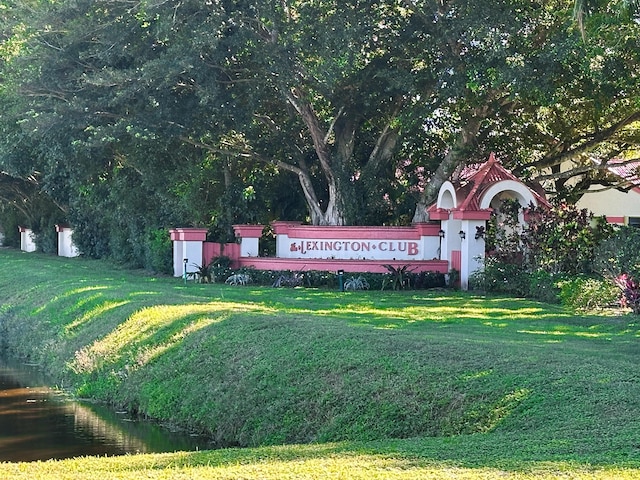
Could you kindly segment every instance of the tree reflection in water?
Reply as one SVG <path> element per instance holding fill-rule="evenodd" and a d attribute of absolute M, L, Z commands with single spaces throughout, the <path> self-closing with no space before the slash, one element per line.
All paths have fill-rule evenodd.
<path fill-rule="evenodd" d="M 152 423 L 138 420 L 102 407 L 71 401 L 47 387 L 32 368 L 10 364 L 0 359 L 0 461 L 30 461 L 67 458 L 90 455 L 116 455 L 137 453 L 203 449 L 212 448 L 204 439 L 175 433 Z"/>

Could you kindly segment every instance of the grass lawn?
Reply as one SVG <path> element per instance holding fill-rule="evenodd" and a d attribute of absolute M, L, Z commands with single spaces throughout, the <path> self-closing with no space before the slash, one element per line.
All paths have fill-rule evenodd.
<path fill-rule="evenodd" d="M 375 479 L 438 478 L 640 478 L 640 419 L 639 327 L 637 316 L 575 315 L 556 307 L 524 300 L 448 292 L 335 292 L 307 289 L 279 289 L 196 284 L 117 269 L 104 262 L 60 258 L 1 249 L 0 254 L 0 337 L 10 352 L 45 366 L 49 374 L 78 394 L 96 398 L 209 433 L 220 445 L 248 447 L 207 451 L 106 458 L 89 458 L 26 464 L 0 464 L 0 478 L 206 478 L 360 478 Z"/>

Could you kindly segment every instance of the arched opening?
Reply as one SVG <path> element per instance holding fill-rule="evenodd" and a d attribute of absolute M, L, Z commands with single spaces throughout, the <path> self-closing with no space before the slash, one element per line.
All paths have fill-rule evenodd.
<path fill-rule="evenodd" d="M 510 181 L 505 181 L 497 183 L 490 187 L 482 198 L 481 205 L 485 205 L 493 211 L 485 227 L 485 250 L 493 255 L 508 263 L 516 263 L 521 262 L 524 254 L 524 246 L 521 239 L 526 226 L 525 215 L 525 209 L 531 205 L 536 206 L 537 202 L 530 190 L 521 183 Z"/>

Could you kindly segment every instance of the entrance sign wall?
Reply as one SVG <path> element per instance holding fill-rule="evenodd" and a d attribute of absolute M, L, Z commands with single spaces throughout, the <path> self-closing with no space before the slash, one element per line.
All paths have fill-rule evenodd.
<path fill-rule="evenodd" d="M 328 227 L 304 226 L 300 223 L 286 222 L 273 222 L 273 229 L 276 236 L 276 254 L 277 258 L 364 260 L 401 260 L 410 261 L 439 259 L 439 224 L 419 224 L 409 227 Z"/>
<path fill-rule="evenodd" d="M 544 196 L 520 181 L 492 155 L 486 163 L 465 168 L 449 181 L 444 183 L 439 192 L 437 202 L 428 208 L 430 222 L 406 227 L 374 227 L 312 226 L 290 221 L 275 221 L 272 225 L 276 238 L 276 257 L 259 257 L 259 241 L 263 232 L 263 225 L 235 225 L 234 229 L 240 248 L 227 248 L 223 251 L 231 258 L 234 269 L 245 266 L 263 270 L 312 270 L 385 273 L 387 264 L 396 267 L 408 265 L 416 272 L 427 271 L 446 273 L 453 268 L 459 270 L 461 289 L 468 289 L 471 274 L 482 267 L 485 253 L 484 232 L 494 210 L 506 199 L 516 199 L 522 207 L 519 220 L 525 223 L 525 208 L 549 205 Z M 183 259 L 188 258 L 190 264 L 211 261 L 202 254 L 207 229 L 173 229 L 170 234 L 174 244 L 174 274 L 182 277 L 184 268 Z"/>

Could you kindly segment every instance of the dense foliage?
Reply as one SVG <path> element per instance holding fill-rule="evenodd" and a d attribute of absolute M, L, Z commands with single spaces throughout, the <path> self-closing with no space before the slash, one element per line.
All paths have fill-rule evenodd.
<path fill-rule="evenodd" d="M 59 217 L 78 228 L 77 242 L 87 256 L 108 256 L 132 265 L 152 267 L 149 251 L 158 230 L 174 226 L 207 226 L 216 240 L 230 240 L 232 223 L 300 219 L 316 224 L 401 224 L 426 219 L 426 209 L 443 181 L 462 163 L 484 159 L 492 149 L 524 178 L 551 171 L 557 193 L 572 199 L 570 175 L 579 175 L 580 192 L 591 182 L 611 181 L 602 174 L 609 159 L 629 156 L 638 143 L 638 66 L 640 26 L 631 15 L 621 16 L 606 9 L 593 9 L 577 29 L 572 3 L 486 0 L 434 2 L 400 0 L 344 2 L 273 1 L 239 2 L 136 2 L 79 0 L 54 2 L 39 1 L 3 3 L 0 45 L 0 170 L 11 182 L 0 181 L 0 215 L 6 231 L 18 220 L 42 235 Z M 555 166 L 571 160 L 576 168 L 559 176 Z M 39 198 L 49 201 L 50 209 L 35 207 Z"/>
<path fill-rule="evenodd" d="M 487 255 L 484 261 L 484 268 L 472 275 L 472 286 L 490 291 L 505 293 L 512 295 L 537 298 L 549 302 L 560 302 L 574 309 L 592 310 L 619 305 L 640 314 L 640 229 L 628 226 L 614 227 L 606 222 L 604 218 L 596 218 L 588 211 L 559 201 L 550 209 L 540 208 L 528 209 L 528 223 L 525 227 L 518 223 L 518 215 L 523 211 L 516 201 L 506 200 L 495 213 L 489 224 L 487 235 Z"/>

